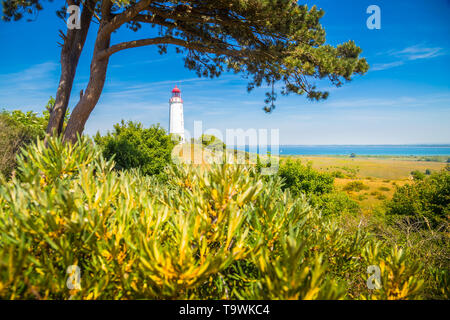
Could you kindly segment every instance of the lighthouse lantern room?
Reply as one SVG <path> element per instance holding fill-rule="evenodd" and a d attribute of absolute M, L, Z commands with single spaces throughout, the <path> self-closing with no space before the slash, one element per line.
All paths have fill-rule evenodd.
<path fill-rule="evenodd" d="M 169 134 L 177 135 L 180 139 L 180 143 L 185 143 L 184 129 L 183 106 L 183 101 L 181 98 L 181 92 L 179 88 L 175 85 L 174 89 L 172 91 L 172 96 L 169 102 Z"/>

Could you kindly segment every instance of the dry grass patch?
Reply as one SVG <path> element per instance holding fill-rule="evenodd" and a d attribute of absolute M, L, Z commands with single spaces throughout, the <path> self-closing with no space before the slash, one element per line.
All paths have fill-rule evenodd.
<path fill-rule="evenodd" d="M 313 168 L 326 172 L 341 171 L 345 173 L 346 169 L 356 170 L 356 177 L 361 178 L 368 178 L 366 177 L 379 178 L 385 180 L 395 180 L 408 179 L 410 175 L 411 171 L 418 170 L 422 172 L 428 169 L 432 172 L 441 170 L 447 164 L 440 162 L 435 162 L 411 160 L 403 160 L 392 158 L 383 159 L 366 157 L 362 158 L 347 158 L 337 157 L 315 156 L 298 156 L 297 158 L 303 161 L 312 161 Z"/>
<path fill-rule="evenodd" d="M 383 201 L 391 199 L 395 191 L 395 187 L 393 187 L 392 182 L 395 182 L 397 186 L 402 186 L 411 181 L 407 180 L 398 180 L 386 182 L 382 179 L 373 178 L 371 179 L 356 179 L 344 178 L 346 179 L 335 178 L 335 185 L 337 189 L 346 192 L 349 196 L 360 204 L 363 211 L 367 210 L 371 210 L 377 206 Z M 356 183 L 363 185 L 365 187 L 358 190 L 354 189 L 349 189 L 347 186 L 356 184 Z"/>

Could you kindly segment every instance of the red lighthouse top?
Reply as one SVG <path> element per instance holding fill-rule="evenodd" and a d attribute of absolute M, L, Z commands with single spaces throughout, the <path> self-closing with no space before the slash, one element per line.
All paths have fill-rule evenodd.
<path fill-rule="evenodd" d="M 172 99 L 171 97 L 170 102 L 183 102 L 181 98 L 181 91 L 175 84 L 175 86 L 172 91 Z"/>

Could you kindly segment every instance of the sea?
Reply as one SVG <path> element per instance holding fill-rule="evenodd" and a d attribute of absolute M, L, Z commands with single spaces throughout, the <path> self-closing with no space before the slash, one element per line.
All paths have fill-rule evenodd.
<path fill-rule="evenodd" d="M 444 145 L 279 145 L 279 155 L 350 155 L 353 153 L 356 155 L 367 155 L 390 156 L 450 156 L 450 144 Z M 254 152 L 252 148 L 246 147 L 239 147 L 236 149 Z M 266 155 L 267 151 L 260 151 Z M 277 153 L 274 149 L 271 153 Z M 269 151 L 271 151 L 269 145 L 268 147 Z"/>

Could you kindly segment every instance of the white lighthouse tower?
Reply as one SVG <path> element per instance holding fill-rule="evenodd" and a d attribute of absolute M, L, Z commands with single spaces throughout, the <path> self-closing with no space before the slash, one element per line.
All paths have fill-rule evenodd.
<path fill-rule="evenodd" d="M 169 102 L 170 107 L 169 108 L 169 134 L 176 135 L 180 137 L 180 143 L 185 143 L 184 128 L 183 106 L 183 102 L 181 98 L 181 92 L 179 88 L 178 89 L 176 85 L 172 91 L 172 96 Z"/>

